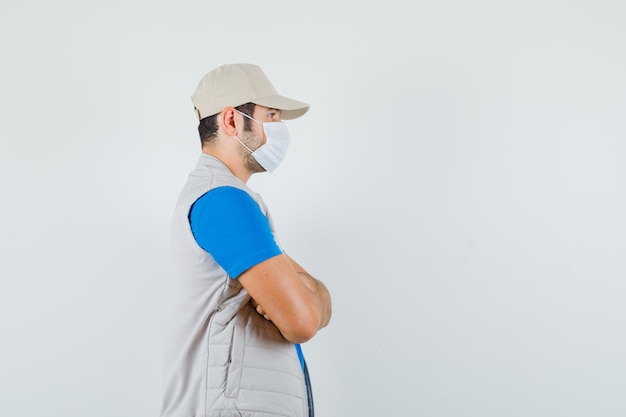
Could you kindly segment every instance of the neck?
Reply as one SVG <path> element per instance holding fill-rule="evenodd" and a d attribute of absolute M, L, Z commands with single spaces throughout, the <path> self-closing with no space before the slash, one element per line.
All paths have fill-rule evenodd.
<path fill-rule="evenodd" d="M 232 173 L 244 183 L 245 183 L 249 180 L 253 173 L 246 169 L 241 162 L 237 161 L 230 155 L 215 149 L 203 147 L 202 152 L 208 155 L 210 155 L 218 159 L 227 166 L 227 167 Z"/>

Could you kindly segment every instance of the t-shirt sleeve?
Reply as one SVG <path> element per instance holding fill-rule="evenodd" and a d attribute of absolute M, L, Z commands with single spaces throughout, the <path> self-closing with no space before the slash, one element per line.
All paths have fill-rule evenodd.
<path fill-rule="evenodd" d="M 198 199 L 191 208 L 189 218 L 192 231 L 196 241 L 202 249 L 210 253 L 218 264 L 234 279 L 251 267 L 270 258 L 282 253 L 275 240 L 267 218 L 262 212 L 259 206 L 248 193 L 235 187 L 223 186 L 211 190 Z"/>

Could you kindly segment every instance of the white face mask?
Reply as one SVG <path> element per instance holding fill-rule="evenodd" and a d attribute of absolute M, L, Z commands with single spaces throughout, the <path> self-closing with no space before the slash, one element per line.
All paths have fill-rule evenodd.
<path fill-rule="evenodd" d="M 290 143 L 290 135 L 284 122 L 261 122 L 243 113 L 238 111 L 242 115 L 262 125 L 267 139 L 265 144 L 253 151 L 241 141 L 241 139 L 235 136 L 241 145 L 247 149 L 258 163 L 268 172 L 273 172 L 283 160 Z"/>

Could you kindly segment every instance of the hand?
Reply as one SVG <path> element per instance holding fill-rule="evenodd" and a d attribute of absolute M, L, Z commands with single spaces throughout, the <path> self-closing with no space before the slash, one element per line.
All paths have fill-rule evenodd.
<path fill-rule="evenodd" d="M 257 313 L 264 317 L 266 320 L 270 321 L 269 317 L 268 316 L 262 306 L 256 302 L 257 301 L 251 298 L 250 302 L 252 306 L 256 309 Z"/>

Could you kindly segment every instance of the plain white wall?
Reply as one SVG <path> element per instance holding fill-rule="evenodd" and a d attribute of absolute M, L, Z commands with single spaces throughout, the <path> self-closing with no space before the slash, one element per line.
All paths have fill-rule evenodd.
<path fill-rule="evenodd" d="M 158 416 L 160 397 L 169 218 L 178 192 L 199 153 L 195 116 L 189 98 L 202 74 L 225 62 L 259 63 L 282 93 L 312 104 L 310 114 L 288 124 L 294 140 L 287 159 L 275 174 L 254 177 L 250 183 L 270 204 L 284 247 L 315 275 L 326 281 L 335 299 L 332 324 L 304 347 L 312 371 L 318 416 L 622 416 L 626 413 L 625 308 L 626 278 L 626 165 L 626 47 L 626 3 L 618 1 L 321 1 L 31 1 L 3 0 L 0 4 L 0 253 L 0 416 Z"/>

